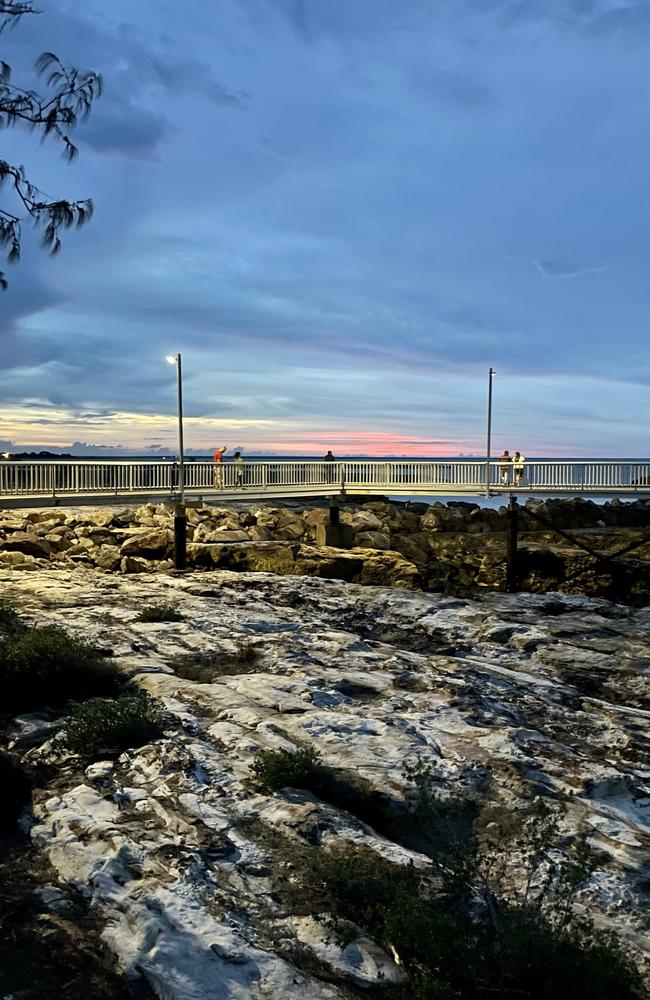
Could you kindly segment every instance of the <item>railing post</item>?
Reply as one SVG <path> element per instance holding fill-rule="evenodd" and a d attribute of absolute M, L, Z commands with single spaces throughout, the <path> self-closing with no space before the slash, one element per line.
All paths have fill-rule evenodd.
<path fill-rule="evenodd" d="M 506 593 L 516 593 L 518 589 L 518 504 L 516 496 L 511 495 L 506 513 L 507 546 L 506 551 Z"/>

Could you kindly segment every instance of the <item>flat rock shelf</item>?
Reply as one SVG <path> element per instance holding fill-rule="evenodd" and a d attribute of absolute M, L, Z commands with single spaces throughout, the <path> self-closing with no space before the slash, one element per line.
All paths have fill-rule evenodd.
<path fill-rule="evenodd" d="M 569 594 L 486 594 L 470 599 L 296 576 L 212 570 L 186 576 L 156 574 L 108 575 L 80 566 L 0 574 L 0 586 L 31 624 L 55 624 L 113 651 L 113 663 L 165 706 L 164 736 L 138 749 L 84 763 L 72 754 L 65 755 L 48 784 L 34 793 L 32 839 L 48 856 L 62 887 L 81 891 L 103 927 L 102 936 L 119 969 L 163 1000 L 291 998 L 333 1000 L 347 982 L 360 988 L 400 981 L 404 974 L 392 956 L 362 935 L 337 945 L 321 914 L 292 909 L 290 893 L 278 902 L 278 878 L 289 884 L 303 847 L 364 846 L 384 859 L 425 868 L 430 858 L 393 840 L 354 815 L 295 788 L 266 794 L 253 784 L 251 767 L 260 750 L 314 748 L 324 763 L 353 774 L 399 802 L 409 792 L 404 763 L 421 760 L 433 770 L 440 796 L 472 795 L 487 785 L 493 802 L 511 813 L 535 797 L 566 796 L 565 833 L 583 832 L 606 859 L 578 896 L 578 907 L 621 935 L 626 949 L 644 966 L 650 954 L 650 611 Z M 180 677 L 172 668 L 176 658 L 187 653 L 231 654 L 243 640 L 256 649 L 256 666 L 198 682 Z M 12 723 L 10 747 L 46 764 L 54 752 L 49 719 L 25 714 Z M 144 604 L 175 604 L 181 621 L 148 623 L 136 620 Z"/>

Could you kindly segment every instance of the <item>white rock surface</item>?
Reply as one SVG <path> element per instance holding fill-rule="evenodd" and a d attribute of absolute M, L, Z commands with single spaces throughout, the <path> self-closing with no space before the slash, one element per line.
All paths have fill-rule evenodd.
<path fill-rule="evenodd" d="M 491 774 L 490 795 L 511 810 L 536 794 L 569 793 L 568 830 L 586 830 L 592 843 L 608 854 L 609 866 L 593 877 L 580 902 L 603 923 L 616 927 L 635 953 L 650 953 L 647 871 L 650 843 L 650 613 L 570 595 L 487 595 L 475 601 L 307 578 L 221 572 L 197 575 L 109 577 L 83 567 L 75 571 L 37 570 L 21 578 L 0 569 L 0 582 L 34 623 L 56 623 L 114 650 L 116 662 L 166 706 L 168 725 L 164 739 L 109 761 L 65 769 L 55 793 L 39 802 L 33 836 L 44 845 L 62 880 L 81 887 L 105 919 L 105 938 L 128 974 L 143 976 L 161 999 L 188 1000 L 300 997 L 305 1000 L 337 997 L 337 989 L 293 967 L 291 942 L 307 948 L 336 975 L 366 984 L 401 975 L 389 956 L 362 938 L 342 950 L 330 941 L 318 920 L 285 912 L 272 890 L 279 859 L 260 830 L 286 837 L 286 862 L 302 843 L 364 844 L 397 863 L 427 864 L 427 859 L 383 838 L 355 818 L 294 789 L 270 796 L 252 790 L 250 766 L 258 749 L 313 746 L 329 764 L 352 771 L 396 798 L 408 791 L 403 765 L 419 757 L 435 768 L 441 794 L 459 795 L 482 788 Z M 172 656 L 193 650 L 233 650 L 239 639 L 251 640 L 262 656 L 257 670 L 200 684 L 178 678 L 168 666 Z M 146 624 L 135 621 L 143 603 L 175 602 L 186 617 L 183 622 Z"/>

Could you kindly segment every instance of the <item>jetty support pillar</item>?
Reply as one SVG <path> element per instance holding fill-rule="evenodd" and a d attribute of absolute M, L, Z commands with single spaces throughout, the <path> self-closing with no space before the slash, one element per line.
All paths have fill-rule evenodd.
<path fill-rule="evenodd" d="M 518 559 L 518 515 L 519 511 L 517 497 L 511 494 L 506 514 L 506 530 L 507 534 L 506 545 L 506 593 L 516 593 L 519 588 Z"/>
<path fill-rule="evenodd" d="M 185 504 L 181 503 L 175 505 L 174 514 L 174 561 L 176 570 L 185 570 L 187 563 L 187 517 Z"/>
<path fill-rule="evenodd" d="M 340 509 L 338 497 L 331 497 L 329 507 L 329 520 L 322 524 L 317 525 L 316 534 L 317 546 L 328 546 L 345 549 L 352 549 L 354 542 L 354 531 L 352 526 L 340 522 Z"/>

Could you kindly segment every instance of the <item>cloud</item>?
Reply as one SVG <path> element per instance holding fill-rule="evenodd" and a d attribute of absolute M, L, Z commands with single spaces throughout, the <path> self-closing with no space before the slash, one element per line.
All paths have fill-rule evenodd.
<path fill-rule="evenodd" d="M 540 260 L 534 259 L 533 264 L 536 269 L 545 279 L 554 280 L 567 280 L 587 276 L 593 274 L 600 274 L 608 272 L 610 269 L 608 265 L 592 265 L 572 267 L 548 260 Z"/>
<path fill-rule="evenodd" d="M 114 155 L 138 159 L 150 159 L 158 150 L 162 143 L 170 134 L 173 127 L 170 121 L 165 115 L 140 108 L 126 102 L 111 101 L 112 108 L 106 101 L 97 107 L 88 123 L 80 134 L 80 143 L 101 154 Z"/>

